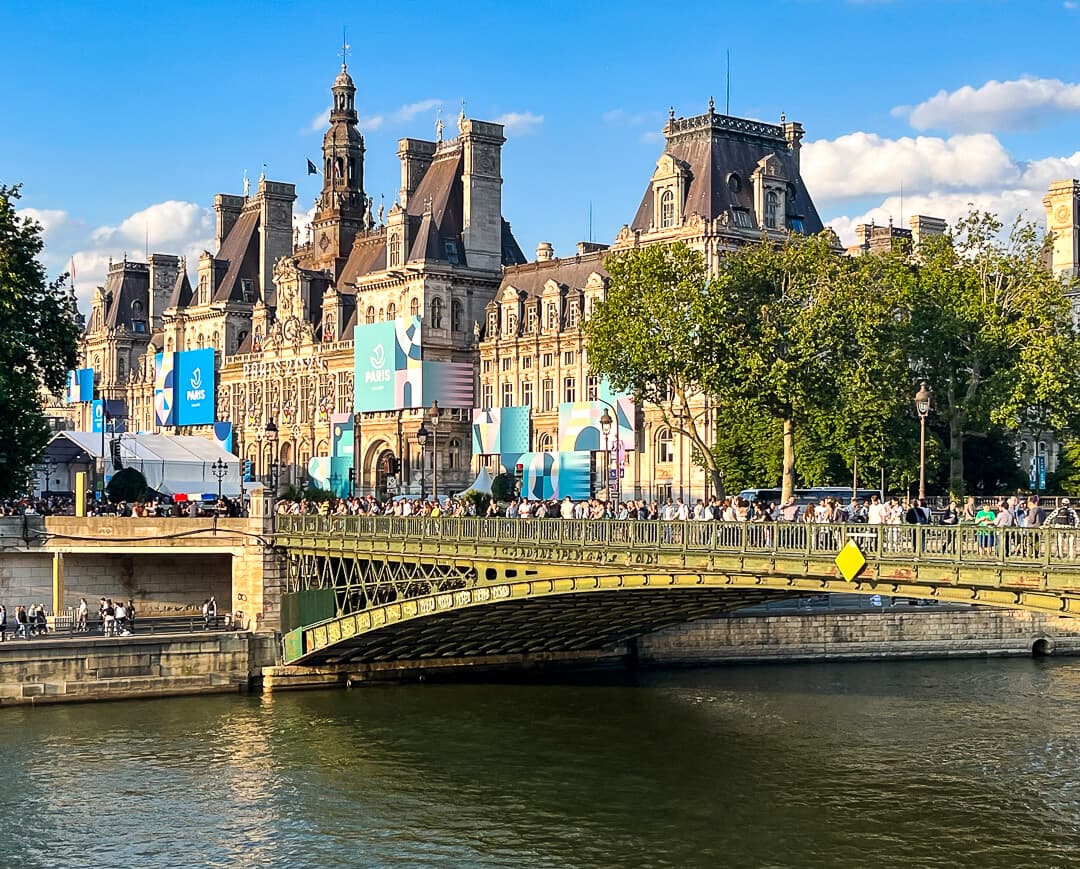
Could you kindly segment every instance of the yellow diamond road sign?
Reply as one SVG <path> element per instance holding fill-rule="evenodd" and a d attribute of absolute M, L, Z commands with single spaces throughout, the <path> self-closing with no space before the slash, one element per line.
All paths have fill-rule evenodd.
<path fill-rule="evenodd" d="M 835 563 L 846 581 L 851 582 L 856 578 L 866 565 L 866 560 L 857 543 L 850 539 L 840 551 L 835 559 Z"/>

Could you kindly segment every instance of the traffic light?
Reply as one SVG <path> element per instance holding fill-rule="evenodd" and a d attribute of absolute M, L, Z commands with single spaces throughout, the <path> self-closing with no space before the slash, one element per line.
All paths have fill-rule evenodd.
<path fill-rule="evenodd" d="M 252 481 L 253 467 L 252 459 L 245 459 L 244 462 L 243 476 L 244 482 L 248 482 Z"/>
<path fill-rule="evenodd" d="M 350 485 L 355 484 L 355 476 L 356 476 L 354 467 L 348 467 L 348 481 Z"/>

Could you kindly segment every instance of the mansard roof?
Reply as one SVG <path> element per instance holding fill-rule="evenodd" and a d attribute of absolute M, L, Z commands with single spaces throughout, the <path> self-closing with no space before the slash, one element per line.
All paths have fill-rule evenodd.
<path fill-rule="evenodd" d="M 216 288 L 213 299 L 214 302 L 237 302 L 244 301 L 240 282 L 240 278 L 252 280 L 257 294 L 261 292 L 259 268 L 259 243 L 258 232 L 261 221 L 260 208 L 244 209 L 224 240 L 215 258 L 218 262 L 227 262 L 228 266 L 224 276 Z"/>
<path fill-rule="evenodd" d="M 185 267 L 178 274 L 177 279 L 172 289 L 167 307 L 170 308 L 181 308 L 190 305 L 193 298 L 193 292 Z"/>
<path fill-rule="evenodd" d="M 768 157 L 772 168 L 784 176 L 794 189 L 793 207 L 789 206 L 789 213 L 803 218 L 804 233 L 813 234 L 823 230 L 823 225 L 801 177 L 795 156 L 790 149 L 783 127 L 710 112 L 697 117 L 672 119 L 664 129 L 667 142 L 664 153 L 674 159 L 690 178 L 683 210 L 684 216 L 697 215 L 706 220 L 714 220 L 736 208 L 748 210 L 754 217 L 755 225 L 760 225 L 762 215 L 756 215 L 752 176 L 761 160 Z M 643 233 L 658 227 L 659 223 L 654 214 L 654 199 L 651 183 L 646 190 L 631 227 Z"/>
<path fill-rule="evenodd" d="M 86 327 L 87 334 L 102 328 L 109 329 L 125 328 L 129 331 L 134 331 L 133 320 L 141 321 L 145 325 L 149 317 L 149 270 L 146 264 L 125 261 L 110 265 L 104 288 L 106 302 L 104 312 L 104 324 L 98 323 L 92 316 Z"/>
<path fill-rule="evenodd" d="M 545 261 L 537 261 L 505 268 L 499 290 L 495 299 L 500 298 L 507 288 L 511 287 L 526 294 L 530 298 L 537 298 L 541 297 L 548 282 L 553 281 L 560 286 L 571 290 L 584 288 L 592 274 L 596 273 L 605 279 L 609 276 L 603 266 L 603 259 L 607 253 L 606 249 L 575 256 Z"/>
<path fill-rule="evenodd" d="M 381 228 L 378 232 L 366 235 L 357 235 L 350 253 L 336 286 L 338 292 L 350 294 L 356 292 L 353 285 L 363 276 L 385 270 L 387 261 L 385 228 Z"/>

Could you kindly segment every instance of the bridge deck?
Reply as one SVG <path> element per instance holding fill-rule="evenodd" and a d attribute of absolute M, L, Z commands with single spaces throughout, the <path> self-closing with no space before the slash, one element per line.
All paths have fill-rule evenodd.
<path fill-rule="evenodd" d="M 367 649 L 370 654 L 404 654 L 411 632 L 434 636 L 433 623 L 442 619 L 451 633 L 457 616 L 456 649 L 465 641 L 463 608 L 501 607 L 501 621 L 488 627 L 504 631 L 512 604 L 527 597 L 540 620 L 540 597 L 550 600 L 550 615 L 566 618 L 578 643 L 587 643 L 589 632 L 609 643 L 679 619 L 694 618 L 769 598 L 839 591 L 899 595 L 1080 615 L 1080 529 L 981 529 L 973 526 L 894 526 L 533 519 L 328 516 L 287 516 L 276 519 L 276 540 L 290 558 L 290 592 L 332 588 L 337 597 L 333 617 L 302 624 L 286 638 L 286 660 L 327 659 L 329 648 Z M 636 591 L 636 602 L 646 590 L 658 618 L 650 623 L 638 605 L 621 626 L 617 601 L 629 601 L 625 591 Z M 602 593 L 610 624 L 584 624 L 576 612 L 594 611 L 581 592 Z M 853 541 L 866 562 L 845 579 L 835 561 L 838 552 Z M 534 620 L 526 632 L 535 645 L 545 628 Z M 665 610 L 655 592 L 666 588 L 672 605 Z M 431 654 L 444 654 L 435 639 L 424 648 Z M 377 641 L 393 635 L 393 652 Z M 469 614 L 470 629 L 476 629 L 480 616 Z M 507 639 L 501 649 L 517 648 Z M 677 607 L 671 592 L 681 594 Z"/>

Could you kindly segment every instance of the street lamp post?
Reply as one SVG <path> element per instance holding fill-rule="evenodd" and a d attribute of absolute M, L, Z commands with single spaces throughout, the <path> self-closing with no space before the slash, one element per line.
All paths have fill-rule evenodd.
<path fill-rule="evenodd" d="M 222 498 L 222 486 L 223 480 L 228 472 L 228 466 L 220 457 L 216 461 L 211 464 L 211 471 L 217 479 L 217 499 L 219 503 Z"/>
<path fill-rule="evenodd" d="M 438 405 L 437 401 L 433 401 L 429 414 L 432 425 L 432 439 L 433 447 L 432 451 L 433 461 L 433 499 L 437 504 L 439 499 L 438 492 L 438 470 L 437 465 L 438 459 L 437 436 L 437 432 L 441 411 Z"/>
<path fill-rule="evenodd" d="M 267 463 L 267 480 L 271 485 L 271 499 L 276 501 L 277 493 L 277 470 L 276 449 L 279 433 L 278 428 L 273 419 L 269 419 L 264 428 L 264 433 L 268 446 L 268 452 L 271 460 Z"/>
<path fill-rule="evenodd" d="M 610 457 L 610 437 L 613 420 L 606 407 L 605 407 L 599 421 L 601 431 L 604 437 L 605 451 L 604 469 L 606 500 L 611 502 L 611 480 Z"/>
<path fill-rule="evenodd" d="M 421 502 L 425 497 L 425 467 L 426 461 L 425 448 L 428 438 L 428 432 L 422 419 L 420 425 L 416 433 L 416 440 L 421 452 L 420 455 L 421 460 L 420 465 L 420 475 L 421 489 L 420 496 Z"/>
<path fill-rule="evenodd" d="M 926 454 L 926 420 L 931 407 L 932 393 L 925 381 L 923 381 L 918 392 L 915 397 L 915 407 L 920 420 L 920 460 L 919 483 L 919 496 L 920 502 L 926 498 L 925 486 Z"/>

